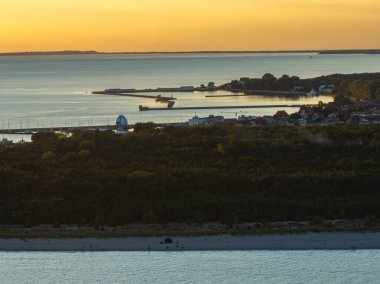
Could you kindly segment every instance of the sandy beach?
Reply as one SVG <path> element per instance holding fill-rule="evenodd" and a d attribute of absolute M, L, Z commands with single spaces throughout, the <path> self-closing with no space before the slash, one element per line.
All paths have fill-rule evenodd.
<path fill-rule="evenodd" d="M 163 237 L 138 237 L 116 238 L 102 238 L 45 239 L 41 238 L 31 239 L 0 239 L 0 251 L 170 251 L 211 250 L 315 250 L 342 250 L 365 249 L 380 249 L 380 232 L 368 232 L 366 233 L 315 233 L 284 235 L 254 235 L 236 236 L 226 235 L 194 237 L 173 237 L 171 244 L 165 242 Z"/>

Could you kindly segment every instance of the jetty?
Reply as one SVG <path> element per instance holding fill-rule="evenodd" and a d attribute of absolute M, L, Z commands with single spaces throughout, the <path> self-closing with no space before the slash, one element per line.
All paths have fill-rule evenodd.
<path fill-rule="evenodd" d="M 175 110 L 198 110 L 219 109 L 249 109 L 270 108 L 299 108 L 303 106 L 303 105 L 296 104 L 298 105 L 286 105 L 282 104 L 284 105 L 254 105 L 232 106 L 200 106 L 180 107 L 176 107 L 172 108 L 166 107 L 167 108 L 155 107 L 149 107 L 140 105 L 139 108 L 140 111 L 154 111 Z"/>
<path fill-rule="evenodd" d="M 213 92 L 222 91 L 231 92 L 231 94 L 216 95 L 205 95 L 206 98 L 228 97 L 251 96 L 259 95 L 260 96 L 273 96 L 296 97 L 305 96 L 308 94 L 305 92 L 296 91 L 262 90 L 251 90 L 235 89 L 216 87 L 203 87 L 185 86 L 180 87 L 158 88 L 132 89 L 123 89 L 119 88 L 113 89 L 107 89 L 103 91 L 93 91 L 92 94 L 111 95 L 124 96 L 156 99 L 158 97 L 155 95 L 143 95 L 138 93 L 165 93 L 172 92 L 170 93 L 191 92 Z M 167 100 L 176 98 L 174 98 L 165 97 Z"/>
<path fill-rule="evenodd" d="M 158 95 L 144 95 L 132 93 L 133 94 L 127 93 L 112 93 L 104 91 L 95 91 L 91 93 L 93 94 L 110 95 L 117 96 L 132 97 L 143 98 L 154 99 L 157 101 L 162 101 L 177 100 L 177 98 Z"/>
<path fill-rule="evenodd" d="M 156 88 L 134 89 L 135 88 L 123 89 L 121 88 L 107 89 L 103 91 L 93 91 L 92 94 L 118 95 L 127 96 L 134 96 L 138 97 L 153 98 L 157 96 L 139 95 L 134 95 L 137 93 L 163 93 L 172 92 L 170 93 L 177 92 L 193 92 L 199 89 L 193 86 L 182 86 L 180 87 L 171 87 L 161 88 L 163 87 Z"/>

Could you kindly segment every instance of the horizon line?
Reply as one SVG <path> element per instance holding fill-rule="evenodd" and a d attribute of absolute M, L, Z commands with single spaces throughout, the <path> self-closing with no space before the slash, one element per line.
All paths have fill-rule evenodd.
<path fill-rule="evenodd" d="M 288 50 L 203 50 L 195 51 L 197 50 L 181 51 L 116 51 L 112 52 L 92 50 L 77 50 L 73 49 L 61 50 L 39 51 L 26 51 L 4 52 L 0 52 L 0 55 L 29 55 L 38 54 L 43 55 L 54 54 L 58 55 L 59 54 L 166 54 L 205 53 L 299 53 L 308 53 L 339 52 L 344 53 L 353 52 L 357 53 L 366 52 L 373 52 L 380 53 L 380 48 L 375 48 L 371 49 L 316 49 Z"/>

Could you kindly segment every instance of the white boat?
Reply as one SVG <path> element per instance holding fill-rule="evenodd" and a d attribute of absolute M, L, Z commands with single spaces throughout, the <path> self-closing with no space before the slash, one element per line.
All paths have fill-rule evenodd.
<path fill-rule="evenodd" d="M 308 93 L 309 98 L 310 97 L 314 97 L 319 96 L 319 93 L 313 89 Z"/>

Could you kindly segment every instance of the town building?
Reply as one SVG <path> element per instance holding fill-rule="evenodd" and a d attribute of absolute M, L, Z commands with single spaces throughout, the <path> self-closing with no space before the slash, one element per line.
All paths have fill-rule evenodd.
<path fill-rule="evenodd" d="M 128 126 L 128 121 L 126 117 L 122 114 L 117 117 L 116 124 L 117 130 L 127 130 L 129 125 Z"/>
<path fill-rule="evenodd" d="M 360 112 L 353 112 L 349 121 L 350 122 L 356 124 L 365 125 L 376 124 L 380 124 L 380 113 L 376 113 Z"/>
<path fill-rule="evenodd" d="M 319 93 L 322 94 L 332 94 L 334 92 L 335 88 L 335 86 L 333 85 L 321 85 L 319 88 Z"/>
<path fill-rule="evenodd" d="M 279 120 L 288 120 L 290 116 L 289 115 L 285 110 L 281 110 L 283 111 L 277 111 L 276 114 L 273 115 L 273 118 Z"/>
<path fill-rule="evenodd" d="M 221 123 L 224 123 L 224 117 L 222 116 L 218 116 L 210 115 L 207 117 L 201 118 L 197 116 L 195 116 L 187 121 L 189 126 L 202 125 L 213 125 Z"/>
<path fill-rule="evenodd" d="M 258 117 L 254 116 L 251 116 L 241 115 L 239 116 L 238 116 L 237 120 L 240 121 L 252 121 L 256 119 Z"/>

